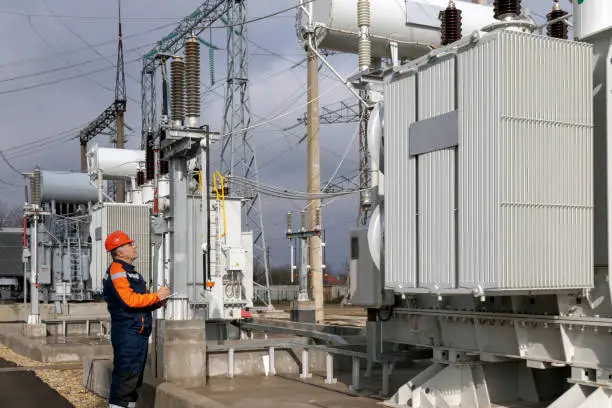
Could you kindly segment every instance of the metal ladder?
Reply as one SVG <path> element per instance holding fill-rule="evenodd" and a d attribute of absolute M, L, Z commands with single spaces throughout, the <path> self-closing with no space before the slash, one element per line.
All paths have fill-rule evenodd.
<path fill-rule="evenodd" d="M 79 296 L 82 301 L 83 293 L 83 289 L 81 257 L 81 240 L 79 222 L 71 222 L 68 229 L 68 235 L 67 242 L 70 255 L 69 257 L 70 261 L 71 288 L 73 294 Z"/>

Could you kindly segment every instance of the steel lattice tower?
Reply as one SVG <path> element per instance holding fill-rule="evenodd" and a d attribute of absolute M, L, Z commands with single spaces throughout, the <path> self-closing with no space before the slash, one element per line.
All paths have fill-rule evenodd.
<path fill-rule="evenodd" d="M 221 156 L 221 170 L 223 174 L 234 175 L 258 181 L 258 175 L 256 155 L 248 137 L 248 130 L 251 120 L 248 75 L 247 28 L 246 20 L 247 16 L 246 0 L 228 0 L 227 22 L 227 82 L 225 100 L 223 134 Z M 268 290 L 267 295 L 269 304 L 269 268 L 264 231 L 261 201 L 259 194 L 256 192 L 243 206 L 243 217 L 246 229 L 253 232 L 254 258 L 254 273 L 264 273 Z"/>

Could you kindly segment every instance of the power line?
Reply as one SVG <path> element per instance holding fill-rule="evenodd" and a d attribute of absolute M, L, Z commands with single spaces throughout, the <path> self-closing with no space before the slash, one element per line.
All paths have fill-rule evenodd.
<path fill-rule="evenodd" d="M 36 17 L 49 18 L 83 20 L 116 20 L 116 16 L 81 15 L 67 15 L 36 13 L 19 12 L 9 11 L 0 11 L 0 15 L 14 16 L 19 17 Z M 171 17 L 153 16 L 151 17 L 122 17 L 122 20 L 126 22 L 140 22 L 163 21 L 170 21 L 177 22 L 185 17 Z M 277 17 L 289 18 L 294 18 L 291 16 L 279 16 Z M 283 12 L 279 12 L 280 15 Z M 276 17 L 275 15 L 271 17 Z"/>
<path fill-rule="evenodd" d="M 106 67 L 98 69 L 71 76 L 54 80 L 47 81 L 32 85 L 1 91 L 0 90 L 0 95 L 9 94 L 20 92 L 41 87 L 51 85 L 68 81 L 76 79 L 90 75 L 96 73 L 102 72 L 110 69 L 115 67 Z M 126 64 L 130 64 L 141 60 L 141 58 L 138 58 L 126 61 Z"/>
<path fill-rule="evenodd" d="M 59 56 L 85 50 L 89 48 L 88 46 L 71 49 L 66 51 L 56 52 L 52 54 L 47 54 L 42 56 L 36 57 L 0 64 L 0 68 L 3 68 L 11 66 L 25 64 L 38 61 L 45 59 L 51 59 L 56 58 Z M 170 27 L 175 25 L 175 23 L 170 23 L 159 26 L 140 32 L 123 37 L 125 41 L 125 39 L 137 37 Z M 116 39 L 114 39 L 94 44 L 91 46 L 96 47 L 116 43 Z"/>
<path fill-rule="evenodd" d="M 253 19 L 226 25 L 216 26 L 210 26 L 209 28 L 213 29 L 222 28 L 228 28 L 240 26 L 277 16 L 280 14 L 299 8 L 306 4 L 316 1 L 314 0 L 306 0 L 301 4 L 295 5 L 266 15 L 254 18 Z"/>
<path fill-rule="evenodd" d="M 107 61 L 114 69 L 115 63 L 109 60 L 109 58 L 103 55 L 96 49 L 91 45 L 80 35 L 61 20 L 60 19 L 56 19 L 60 24 L 76 37 L 91 50 L 95 52 L 99 56 Z M 53 15 L 55 14 L 46 3 L 45 0 L 41 0 L 47 10 Z M 132 76 L 128 73 L 126 73 L 126 76 L 134 81 L 138 84 L 140 84 L 140 81 Z M 140 103 L 132 99 L 138 104 Z"/>
<path fill-rule="evenodd" d="M 64 78 L 48 81 L 37 84 L 22 87 L 4 91 L 0 91 L 0 95 L 9 94 L 55 84 L 87 76 L 91 74 L 105 71 L 111 67 L 89 71 L 89 72 Z M 227 28 L 246 24 L 277 16 L 277 15 L 300 7 L 300 4 L 292 7 L 287 8 L 259 17 L 243 22 L 230 25 L 211 27 L 212 28 Z M 140 60 L 140 58 L 128 61 L 127 60 L 126 64 L 132 63 Z M 315 0 L 307 0 L 306 2 L 308 3 Z M 94 45 L 86 47 L 91 49 Z M 63 24 L 63 25 L 72 32 L 74 32 Z"/>
<path fill-rule="evenodd" d="M 9 167 L 10 168 L 17 173 L 22 176 L 24 176 L 24 174 L 13 166 L 7 159 L 2 151 L 0 151 L 0 155 L 5 162 Z"/>

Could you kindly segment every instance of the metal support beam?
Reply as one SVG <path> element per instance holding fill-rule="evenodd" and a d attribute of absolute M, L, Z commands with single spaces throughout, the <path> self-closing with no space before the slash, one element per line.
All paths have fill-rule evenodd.
<path fill-rule="evenodd" d="M 248 54 L 247 17 L 246 0 L 227 0 L 228 4 L 226 19 L 228 25 L 227 34 L 227 78 L 222 147 L 221 148 L 221 173 L 228 175 L 237 175 L 258 182 L 258 168 L 256 155 L 247 135 L 251 120 L 248 72 Z M 269 287 L 270 283 L 267 250 L 267 245 L 265 239 L 261 199 L 259 193 L 255 193 L 252 198 L 244 203 L 243 210 L 244 230 L 253 232 L 254 278 L 264 275 L 267 291 L 267 304 L 271 306 Z"/>
<path fill-rule="evenodd" d="M 361 105 L 358 100 L 352 99 L 347 99 L 328 106 L 324 106 L 320 108 L 319 119 L 319 124 L 328 124 L 351 123 L 359 122 L 361 116 L 360 113 L 360 107 Z M 298 118 L 298 122 L 301 124 L 307 125 L 308 121 L 308 114 L 306 113 L 300 118 Z"/>
<path fill-rule="evenodd" d="M 145 146 L 147 132 L 152 131 L 156 124 L 157 114 L 157 110 L 155 80 L 155 72 L 161 61 L 157 56 L 159 54 L 177 54 L 183 47 L 185 37 L 192 34 L 198 35 L 226 13 L 228 0 L 204 0 L 200 6 L 195 9 L 192 13 L 183 19 L 173 31 L 160 40 L 154 48 L 143 56 L 143 67 L 141 75 L 142 93 L 141 97 L 142 125 L 141 129 L 142 133 L 141 146 L 142 150 Z"/>

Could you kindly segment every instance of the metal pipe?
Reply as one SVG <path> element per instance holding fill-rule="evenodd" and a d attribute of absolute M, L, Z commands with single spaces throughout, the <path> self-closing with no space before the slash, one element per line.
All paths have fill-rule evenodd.
<path fill-rule="evenodd" d="M 350 92 L 354 94 L 364 105 L 368 107 L 370 106 L 361 96 L 355 89 L 350 82 L 343 78 L 324 57 L 319 53 L 314 45 L 312 40 L 312 36 L 310 36 L 308 42 L 308 47 L 327 68 L 331 70 L 334 75 L 339 79 L 340 79 Z"/>
<path fill-rule="evenodd" d="M 28 294 L 27 287 L 27 263 L 24 256 L 23 261 L 23 285 L 24 307 L 24 321 L 27 321 L 27 292 Z M 24 215 L 24 224 L 23 247 L 24 251 L 27 247 L 27 239 L 26 235 L 27 227 L 27 219 Z"/>
<path fill-rule="evenodd" d="M 210 183 L 210 134 L 211 133 L 207 132 L 206 139 L 206 143 L 207 147 L 206 152 L 206 164 L 205 168 L 206 176 L 206 185 L 202 187 L 205 191 L 206 203 L 207 235 L 207 255 L 206 276 L 206 280 L 211 280 L 211 262 L 210 249 L 211 225 L 210 218 L 211 214 L 210 209 L 210 195 L 208 190 Z"/>
<path fill-rule="evenodd" d="M 607 163 L 607 210 L 608 232 L 608 269 L 612 264 L 612 153 L 608 148 L 608 154 L 606 155 Z M 612 131 L 610 122 L 612 118 L 612 64 L 608 63 L 605 66 L 606 90 L 605 95 L 605 116 L 607 122 L 606 125 L 607 127 L 605 132 L 606 136 L 606 146 L 612 146 Z M 612 45 L 608 45 L 605 61 L 611 61 L 612 55 Z"/>
<path fill-rule="evenodd" d="M 31 291 L 30 295 L 31 311 L 28 320 L 28 324 L 39 324 L 40 322 L 38 298 L 38 267 L 37 250 L 38 242 L 37 238 L 38 222 L 36 214 L 33 218 L 33 223 L 31 231 L 31 272 L 30 287 Z"/>
<path fill-rule="evenodd" d="M 103 178 L 102 171 L 100 170 L 98 170 L 97 178 L 98 196 L 98 201 L 100 204 L 103 200 Z"/>

